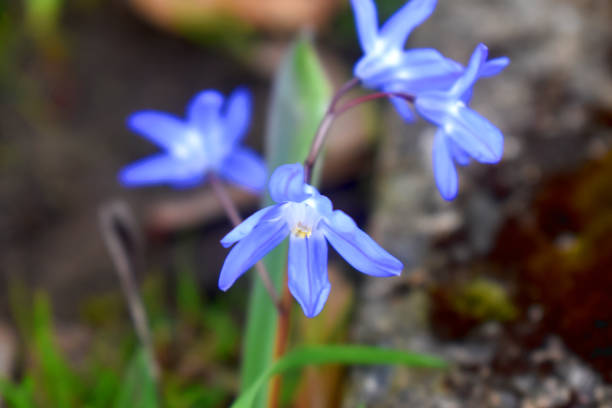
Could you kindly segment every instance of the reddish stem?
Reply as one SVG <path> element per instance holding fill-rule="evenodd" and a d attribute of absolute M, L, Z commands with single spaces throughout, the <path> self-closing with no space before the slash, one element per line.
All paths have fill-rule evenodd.
<path fill-rule="evenodd" d="M 285 354 L 287 347 L 290 328 L 291 293 L 290 293 L 288 285 L 287 276 L 285 279 L 283 296 L 282 301 L 282 307 L 283 313 L 280 313 L 278 317 L 278 323 L 275 346 L 275 360 L 280 359 Z M 282 384 L 282 379 L 281 375 L 276 375 L 272 381 L 270 390 L 269 408 L 279 408 L 280 393 Z"/>
<path fill-rule="evenodd" d="M 342 96 L 359 83 L 358 78 L 354 78 L 342 86 L 333 98 L 317 130 L 308 155 L 304 163 L 304 178 L 306 183 L 311 184 L 312 170 L 322 147 L 329 130 L 335 118 L 354 107 L 366 102 L 377 99 L 382 98 L 396 97 L 401 98 L 409 102 L 414 103 L 415 99 L 413 95 L 397 92 L 377 92 L 359 97 L 348 102 L 343 106 L 339 108 L 337 106 Z"/>

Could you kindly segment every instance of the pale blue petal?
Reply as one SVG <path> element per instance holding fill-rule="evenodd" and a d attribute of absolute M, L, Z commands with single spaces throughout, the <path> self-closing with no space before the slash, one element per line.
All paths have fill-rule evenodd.
<path fill-rule="evenodd" d="M 501 158 L 503 154 L 503 136 L 500 130 L 479 114 L 466 106 L 462 105 L 457 107 L 449 117 L 449 121 L 445 129 L 448 135 L 455 143 L 476 160 L 483 163 L 497 163 Z"/>
<path fill-rule="evenodd" d="M 378 35 L 378 23 L 376 7 L 373 0 L 351 0 L 351 5 L 353 9 L 358 35 L 362 50 L 367 53 L 374 48 Z"/>
<path fill-rule="evenodd" d="M 299 163 L 281 165 L 275 170 L 270 179 L 269 186 L 270 196 L 274 201 L 279 203 L 287 201 L 294 201 L 298 202 L 308 198 L 308 194 L 304 192 L 305 185 L 304 178 L 304 172 L 303 165 Z"/>
<path fill-rule="evenodd" d="M 409 88 L 411 93 L 419 93 L 424 91 L 441 90 L 446 90 L 460 77 L 464 70 L 460 64 L 451 59 L 445 57 L 435 49 L 417 49 L 405 51 L 400 66 L 395 73 L 394 80 L 400 83 L 410 84 Z"/>
<path fill-rule="evenodd" d="M 393 47 L 403 49 L 407 38 L 413 29 L 419 25 L 431 15 L 436 5 L 436 0 L 411 0 L 386 21 L 380 31 L 380 37 L 387 43 L 389 47 Z"/>
<path fill-rule="evenodd" d="M 223 104 L 224 98 L 222 94 L 215 90 L 206 90 L 197 94 L 190 102 L 187 109 L 187 116 L 190 124 L 196 128 L 200 133 L 206 137 L 213 132 L 217 132 L 221 121 L 220 112 Z"/>
<path fill-rule="evenodd" d="M 474 88 L 470 87 L 462 94 L 460 98 L 466 105 L 469 104 L 470 101 L 473 95 L 473 89 Z"/>
<path fill-rule="evenodd" d="M 233 143 L 239 142 L 243 138 L 247 131 L 250 123 L 251 111 L 251 94 L 247 89 L 242 87 L 236 89 L 228 98 L 227 103 L 224 121 L 225 121 L 226 138 Z"/>
<path fill-rule="evenodd" d="M 415 122 L 415 117 L 411 106 L 409 102 L 404 99 L 397 97 L 391 97 L 390 100 L 396 110 L 405 122 L 410 123 Z"/>
<path fill-rule="evenodd" d="M 316 209 L 317 213 L 321 215 L 326 216 L 332 213 L 333 207 L 331 200 L 327 197 L 321 194 L 316 188 L 311 185 L 306 184 L 304 187 L 304 192 L 310 197 L 308 197 L 311 202 L 312 206 Z"/>
<path fill-rule="evenodd" d="M 289 232 L 289 230 L 284 220 L 278 217 L 275 221 L 261 222 L 251 231 L 251 233 L 238 242 L 230 251 L 223 265 L 220 275 L 218 285 L 221 290 L 225 291 L 229 289 L 238 278 L 271 250 L 284 240 Z"/>
<path fill-rule="evenodd" d="M 434 177 L 435 177 L 436 184 L 440 193 L 445 200 L 452 200 L 456 197 L 458 190 L 458 177 L 456 169 L 451 157 L 446 138 L 446 136 L 442 130 L 438 130 L 435 135 L 432 153 Z"/>
<path fill-rule="evenodd" d="M 160 184 L 166 183 L 175 184 L 180 187 L 184 183 L 194 183 L 203 178 L 203 172 L 195 171 L 190 167 L 185 165 L 185 162 L 165 154 L 161 154 L 146 158 L 131 164 L 123 168 L 119 174 L 119 178 L 122 184 L 129 187 L 134 186 Z"/>
<path fill-rule="evenodd" d="M 466 91 L 473 86 L 474 82 L 477 80 L 482 67 L 486 61 L 488 53 L 488 48 L 483 44 L 479 44 L 473 52 L 468 65 L 462 76 L 457 80 L 449 92 L 449 95 L 453 95 L 458 98 L 465 94 Z"/>
<path fill-rule="evenodd" d="M 447 93 L 440 91 L 432 91 L 417 95 L 414 105 L 419 114 L 431 122 L 440 126 L 444 123 L 449 113 L 448 112 L 451 107 L 458 104 L 457 102 L 449 99 Z"/>
<path fill-rule="evenodd" d="M 225 179 L 248 189 L 258 192 L 264 189 L 267 178 L 267 169 L 264 161 L 259 155 L 250 149 L 246 148 L 236 148 L 227 157 L 219 170 L 219 174 Z"/>
<path fill-rule="evenodd" d="M 290 238 L 288 258 L 288 284 L 290 291 L 302 308 L 306 316 L 310 318 L 314 317 L 320 313 L 328 297 L 331 287 L 328 279 L 327 266 L 327 243 L 321 232 L 319 231 L 306 238 L 297 237 L 292 234 Z"/>
<path fill-rule="evenodd" d="M 456 162 L 460 165 L 465 166 L 470 163 L 470 157 L 468 153 L 460 147 L 451 139 L 447 137 L 446 139 L 446 143 L 452 158 Z"/>
<path fill-rule="evenodd" d="M 400 274 L 403 267 L 402 263 L 382 248 L 363 231 L 359 229 L 355 223 L 350 217 L 340 210 L 336 210 L 330 218 L 321 222 L 321 226 L 328 241 L 343 258 L 356 269 L 366 274 L 383 277 L 388 276 L 396 276 Z"/>
<path fill-rule="evenodd" d="M 484 77 L 488 77 L 496 75 L 503 71 L 510 61 L 508 57 L 500 57 L 485 62 L 480 68 L 478 74 L 478 78 Z M 469 86 L 466 90 L 461 96 L 461 100 L 467 104 L 471 99 L 473 91 L 473 87 Z"/>
<path fill-rule="evenodd" d="M 169 183 L 176 189 L 189 189 L 197 186 L 203 183 L 207 178 L 205 173 L 200 172 L 188 177 L 182 178 Z"/>
<path fill-rule="evenodd" d="M 501 57 L 493 59 L 486 62 L 481 68 L 479 74 L 480 77 L 487 77 L 494 76 L 500 73 L 509 65 L 510 61 L 509 57 Z"/>
<path fill-rule="evenodd" d="M 251 232 L 262 219 L 265 215 L 269 213 L 272 209 L 278 210 L 279 205 L 272 205 L 259 210 L 244 220 L 237 226 L 221 239 L 221 244 L 226 248 L 232 245 L 245 237 L 251 233 Z"/>
<path fill-rule="evenodd" d="M 164 112 L 152 111 L 139 111 L 129 116 L 127 123 L 129 128 L 145 137 L 151 141 L 164 149 L 171 150 L 176 146 L 185 142 L 185 135 L 188 130 L 187 124 L 180 119 L 174 116 Z"/>

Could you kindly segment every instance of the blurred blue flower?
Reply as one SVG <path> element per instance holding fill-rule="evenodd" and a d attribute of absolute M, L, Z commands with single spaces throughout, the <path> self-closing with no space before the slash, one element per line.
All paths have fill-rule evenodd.
<path fill-rule="evenodd" d="M 354 73 L 367 87 L 378 88 L 394 76 L 398 68 L 414 65 L 436 65 L 445 59 L 437 51 L 428 49 L 424 50 L 414 50 L 410 52 L 404 52 L 404 48 L 407 38 L 413 29 L 430 16 L 436 5 L 436 0 L 412 0 L 407 3 L 391 17 L 387 21 L 379 30 L 376 7 L 373 0 L 350 0 L 354 12 L 359 40 L 364 54 L 354 67 Z"/>
<path fill-rule="evenodd" d="M 439 127 L 434 138 L 433 153 L 433 164 L 434 174 L 437 186 L 443 198 L 451 201 L 457 195 L 458 187 L 458 177 L 454 162 L 464 165 L 468 164 L 471 157 L 482 163 L 496 163 L 501 159 L 503 152 L 503 136 L 499 129 L 467 106 L 470 98 L 473 86 L 486 65 L 488 50 L 485 45 L 479 43 L 472 55 L 467 68 L 448 91 L 440 91 L 436 90 L 423 92 L 417 95 L 415 102 L 415 108 L 424 117 Z"/>
<path fill-rule="evenodd" d="M 242 222 L 221 240 L 223 246 L 228 247 L 236 243 L 228 255 L 222 268 L 218 283 L 221 290 L 228 290 L 239 277 L 272 249 L 278 245 L 289 235 L 288 278 L 289 289 L 301 306 L 307 317 L 314 317 L 320 313 L 330 292 L 330 285 L 327 272 L 327 241 L 331 244 L 340 255 L 357 270 L 369 275 L 385 277 L 399 275 L 403 267 L 402 263 L 383 249 L 358 227 L 350 217 L 340 210 L 333 210 L 331 201 L 319 193 L 316 188 L 304 182 L 304 170 L 302 164 L 289 164 L 278 167 L 271 177 L 269 185 L 271 198 L 278 204 L 261 209 Z"/>
<path fill-rule="evenodd" d="M 436 0 L 411 0 L 393 15 L 379 31 L 376 8 L 373 0 L 351 0 L 355 16 L 359 40 L 365 55 L 354 66 L 354 75 L 359 78 L 365 87 L 391 93 L 402 93 L 415 96 L 422 92 L 434 90 L 448 90 L 464 72 L 464 67 L 454 60 L 444 57 L 439 51 L 429 48 L 404 50 L 405 43 L 412 30 L 430 16 L 436 5 Z M 507 58 L 497 58 L 484 64 L 477 76 L 482 77 L 497 75 L 509 62 Z M 398 97 L 392 97 L 391 101 L 402 118 L 408 122 L 414 121 L 414 114 L 408 101 Z"/>
<path fill-rule="evenodd" d="M 139 111 L 130 116 L 127 125 L 134 131 L 147 138 L 162 148 L 164 152 L 131 164 L 122 169 L 119 175 L 120 181 L 127 187 L 157 184 L 169 184 L 178 188 L 192 187 L 204 181 L 208 172 L 214 172 L 225 179 L 253 191 L 259 191 L 264 188 L 267 175 L 265 163 L 255 152 L 239 145 L 249 126 L 251 106 L 250 94 L 246 89 L 238 88 L 229 97 L 224 107 L 224 96 L 216 90 L 205 90 L 196 95 L 190 102 L 187 109 L 187 119 L 183 120 L 168 113 L 155 111 Z"/>

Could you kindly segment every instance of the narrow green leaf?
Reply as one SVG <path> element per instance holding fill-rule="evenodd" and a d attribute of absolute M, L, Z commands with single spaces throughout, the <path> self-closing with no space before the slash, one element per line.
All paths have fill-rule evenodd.
<path fill-rule="evenodd" d="M 115 405 L 116 408 L 154 408 L 158 407 L 156 387 L 147 355 L 146 351 L 141 348 L 136 352 L 128 366 L 121 389 L 119 391 Z"/>
<path fill-rule="evenodd" d="M 303 35 L 293 45 L 284 58 L 275 79 L 266 135 L 266 157 L 270 173 L 280 164 L 302 162 L 308 153 L 312 139 L 329 103 L 331 88 L 316 54 L 309 40 Z M 267 293 L 256 274 L 252 273 L 253 284 L 249 302 L 247 327 L 242 370 L 242 385 L 243 389 L 252 385 L 272 364 L 277 322 L 276 310 Z M 273 281 L 281 294 L 284 281 L 287 247 L 285 243 L 270 253 L 264 260 Z M 267 406 L 267 394 L 263 391 L 257 406 Z M 266 205 L 271 203 L 269 196 Z"/>
<path fill-rule="evenodd" d="M 234 403 L 230 408 L 248 408 L 260 405 L 254 405 L 258 393 L 261 389 L 273 375 L 292 369 L 300 368 L 307 365 L 336 364 L 383 365 L 404 365 L 414 367 L 437 368 L 444 368 L 447 364 L 442 360 L 433 356 L 396 350 L 364 346 L 348 345 L 320 345 L 318 346 L 305 346 L 294 350 L 288 353 L 269 368 L 252 383 Z"/>
<path fill-rule="evenodd" d="M 36 404 L 34 400 L 34 385 L 31 377 L 25 377 L 20 384 L 13 384 L 8 379 L 0 378 L 0 398 L 10 406 L 14 408 L 35 408 Z"/>
<path fill-rule="evenodd" d="M 82 386 L 76 374 L 72 371 L 57 345 L 54 338 L 51 309 L 48 298 L 41 292 L 37 292 L 34 299 L 33 316 L 33 338 L 36 357 L 39 367 L 41 384 L 53 406 L 61 408 L 73 406 L 82 390 Z"/>

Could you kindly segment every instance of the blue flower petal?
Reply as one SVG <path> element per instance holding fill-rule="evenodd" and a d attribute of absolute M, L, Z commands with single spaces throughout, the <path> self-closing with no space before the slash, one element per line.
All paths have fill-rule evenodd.
<path fill-rule="evenodd" d="M 305 186 L 303 165 L 299 163 L 281 165 L 275 170 L 270 179 L 269 186 L 270 195 L 273 200 L 278 203 L 289 201 L 301 202 L 309 196 L 304 190 Z"/>
<path fill-rule="evenodd" d="M 273 210 L 277 210 L 273 214 L 278 215 L 278 210 L 280 205 L 272 205 L 259 210 L 244 220 L 220 240 L 222 246 L 226 248 L 232 245 L 250 234 L 253 229 L 254 229 L 264 216 Z"/>
<path fill-rule="evenodd" d="M 183 162 L 165 154 L 161 154 L 146 158 L 131 164 L 123 168 L 119 174 L 119 178 L 122 184 L 127 187 L 168 183 L 175 183 L 179 185 L 186 180 L 192 182 L 202 179 L 203 173 L 199 171 L 195 172 L 184 164 Z"/>
<path fill-rule="evenodd" d="M 221 131 L 219 128 L 221 118 L 220 111 L 223 104 L 224 98 L 222 94 L 215 90 L 204 90 L 196 95 L 190 102 L 187 108 L 187 116 L 189 123 L 195 127 L 205 137 L 211 137 L 212 133 Z"/>
<path fill-rule="evenodd" d="M 487 77 L 494 76 L 500 73 L 509 65 L 510 61 L 509 57 L 501 57 L 492 59 L 483 64 L 480 70 L 479 75 L 481 77 Z"/>
<path fill-rule="evenodd" d="M 247 148 L 235 148 L 225 160 L 219 170 L 221 176 L 229 181 L 256 192 L 261 191 L 265 186 L 267 178 L 267 171 L 265 163 L 261 157 L 253 151 Z"/>
<path fill-rule="evenodd" d="M 455 143 L 453 140 L 447 137 L 446 139 L 446 143 L 449 151 L 453 160 L 462 166 L 466 166 L 471 162 L 469 154 Z"/>
<path fill-rule="evenodd" d="M 434 175 L 437 187 L 440 193 L 445 200 L 452 200 L 456 197 L 458 190 L 458 175 L 449 150 L 447 140 L 443 130 L 438 130 L 435 135 L 432 154 Z"/>
<path fill-rule="evenodd" d="M 183 121 L 176 117 L 165 112 L 151 111 L 139 111 L 129 116 L 127 123 L 129 128 L 145 137 L 151 141 L 164 149 L 171 150 L 178 145 L 184 143 L 185 137 L 188 127 Z"/>
<path fill-rule="evenodd" d="M 363 231 L 359 229 L 355 223 L 350 217 L 340 210 L 336 210 L 328 221 L 323 220 L 320 224 L 328 241 L 343 258 L 356 269 L 366 274 L 383 277 L 390 276 L 396 276 L 400 274 L 403 267 L 402 263 L 382 248 L 371 238 Z"/>
<path fill-rule="evenodd" d="M 497 163 L 501 158 L 503 154 L 503 136 L 500 130 L 483 117 L 476 112 L 464 105 L 459 105 L 453 111 L 444 129 L 449 137 L 460 147 L 472 157 L 476 160 L 483 163 Z"/>
<path fill-rule="evenodd" d="M 249 126 L 251 113 L 251 93 L 245 88 L 237 88 L 228 98 L 224 120 L 225 122 L 226 137 L 229 142 L 234 143 L 239 142 L 243 138 L 247 131 Z"/>
<path fill-rule="evenodd" d="M 312 318 L 320 313 L 328 297 L 331 287 L 328 279 L 327 266 L 327 243 L 324 237 L 320 231 L 316 231 L 309 237 L 303 238 L 297 237 L 292 234 L 290 238 L 288 260 L 288 284 L 290 291 L 301 306 L 306 316 Z"/>
<path fill-rule="evenodd" d="M 265 222 L 261 222 L 245 237 L 232 248 L 223 264 L 218 283 L 219 288 L 224 291 L 228 290 L 238 278 L 271 250 L 284 240 L 289 232 L 289 230 L 284 220 L 277 218 L 277 219 Z"/>
<path fill-rule="evenodd" d="M 401 83 L 407 82 L 411 82 L 420 87 L 416 92 L 427 90 L 444 90 L 454 83 L 464 71 L 462 65 L 453 60 L 445 57 L 437 50 L 425 48 L 426 49 L 416 49 L 404 51 L 402 57 L 402 62 L 396 70 L 393 77 L 393 81 Z"/>
<path fill-rule="evenodd" d="M 181 178 L 174 181 L 168 181 L 175 189 L 187 189 L 195 187 L 203 183 L 206 179 L 206 174 L 202 172 L 200 173 L 194 174 L 188 177 Z"/>
<path fill-rule="evenodd" d="M 378 37 L 378 23 L 376 7 L 373 0 L 351 0 L 351 3 L 355 17 L 358 35 L 362 50 L 368 52 L 374 49 L 376 41 Z"/>
<path fill-rule="evenodd" d="M 486 61 L 488 53 L 488 48 L 483 44 L 479 44 L 475 49 L 471 57 L 467 67 L 463 74 L 455 83 L 449 92 L 449 95 L 453 95 L 459 98 L 469 89 L 473 86 L 474 82 L 478 79 L 482 67 Z"/>
<path fill-rule="evenodd" d="M 412 0 L 407 3 L 391 17 L 387 21 L 382 27 L 380 31 L 380 37 L 391 47 L 403 49 L 407 38 L 413 29 L 419 25 L 431 15 L 436 5 L 436 0 Z"/>
<path fill-rule="evenodd" d="M 391 97 L 390 100 L 398 114 L 400 115 L 405 122 L 410 123 L 415 122 L 415 117 L 413 112 L 410 103 L 403 99 L 398 97 Z"/>
<path fill-rule="evenodd" d="M 457 101 L 449 99 L 447 92 L 437 91 L 431 91 L 429 92 L 425 92 L 417 96 L 414 104 L 415 108 L 423 117 L 441 127 L 445 122 L 450 110 L 457 104 Z"/>

